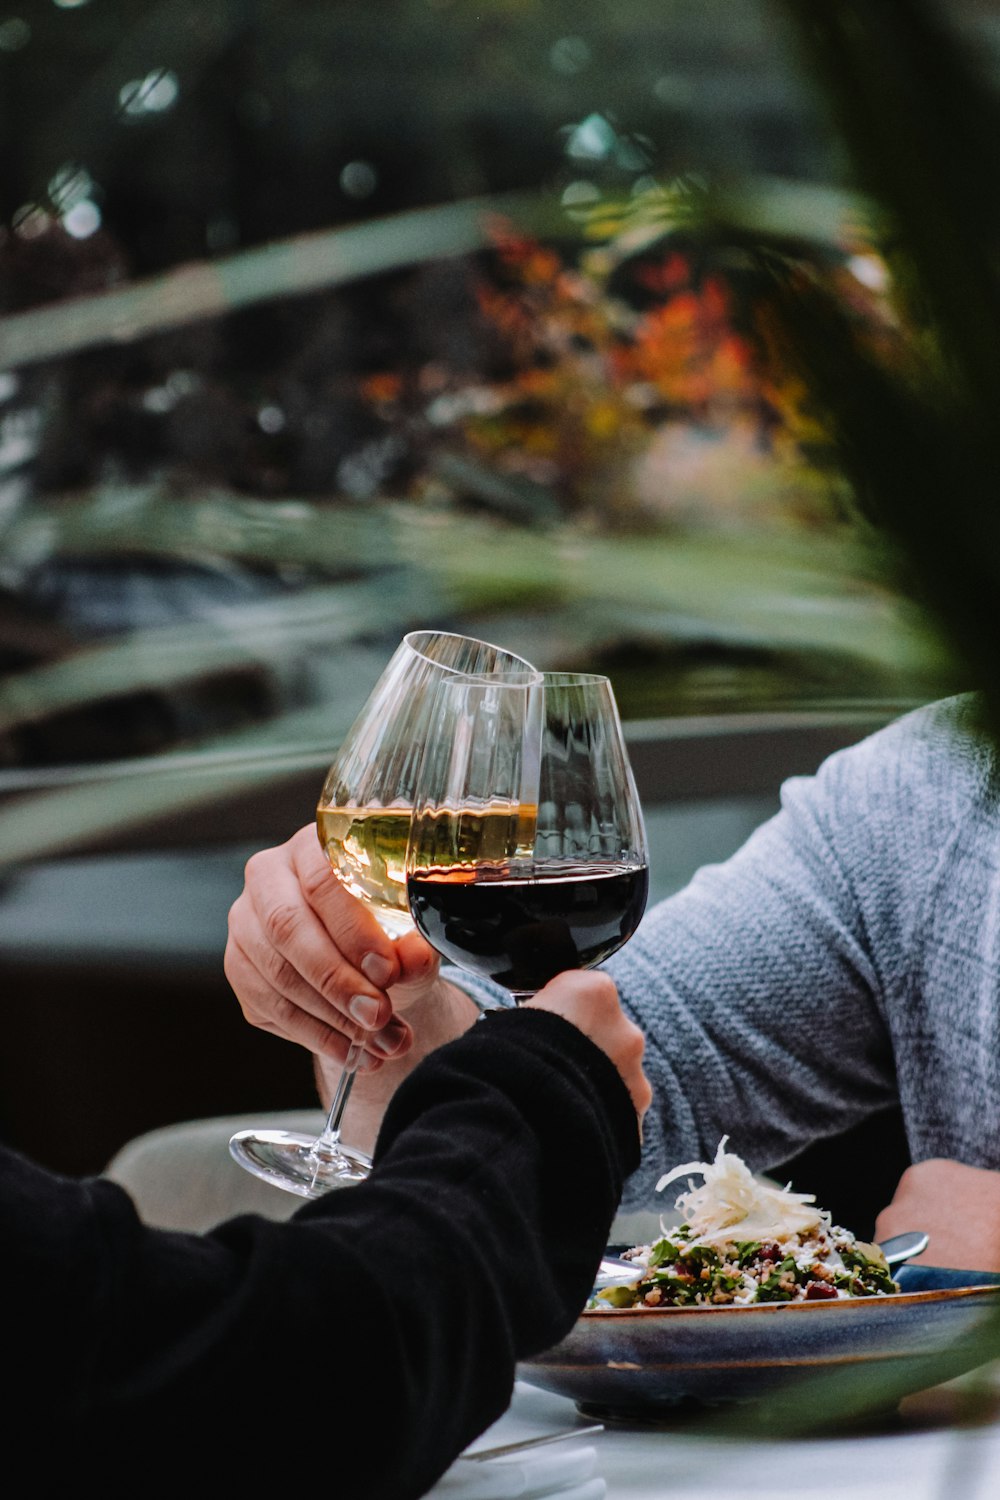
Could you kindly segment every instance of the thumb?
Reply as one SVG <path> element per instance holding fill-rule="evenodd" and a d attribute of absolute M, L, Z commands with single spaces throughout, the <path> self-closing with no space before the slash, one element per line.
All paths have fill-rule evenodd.
<path fill-rule="evenodd" d="M 414 930 L 403 935 L 396 941 L 396 953 L 400 968 L 400 980 L 390 988 L 389 993 L 395 1009 L 404 1010 L 418 999 L 438 981 L 440 966 L 440 956 L 418 931 Z"/>

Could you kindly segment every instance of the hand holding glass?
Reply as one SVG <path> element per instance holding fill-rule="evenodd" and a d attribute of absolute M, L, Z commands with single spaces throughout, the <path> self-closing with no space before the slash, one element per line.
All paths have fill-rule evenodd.
<path fill-rule="evenodd" d="M 394 938 L 413 928 L 406 897 L 406 855 L 416 779 L 426 742 L 445 743 L 453 733 L 448 716 L 463 700 L 445 691 L 451 684 L 480 678 L 535 683 L 539 675 L 523 659 L 486 642 L 445 632 L 423 631 L 408 634 L 392 657 L 346 737 L 326 777 L 317 809 L 317 833 L 333 868 L 347 889 L 369 905 L 385 932 Z M 280 1130 L 244 1130 L 230 1140 L 230 1152 L 240 1165 L 273 1185 L 307 1198 L 365 1179 L 371 1167 L 369 1156 L 341 1142 L 341 1121 L 364 1044 L 357 1038 L 350 1046 L 323 1131 L 318 1138 Z"/>

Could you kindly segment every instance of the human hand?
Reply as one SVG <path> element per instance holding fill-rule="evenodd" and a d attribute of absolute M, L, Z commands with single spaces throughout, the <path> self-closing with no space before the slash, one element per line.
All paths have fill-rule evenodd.
<path fill-rule="evenodd" d="M 877 1216 L 875 1231 L 878 1240 L 909 1230 L 925 1230 L 929 1236 L 928 1248 L 913 1261 L 934 1265 L 981 1271 L 1000 1271 L 1000 1171 L 974 1167 L 953 1160 L 933 1158 L 912 1165 L 903 1173 L 891 1203 Z"/>
<path fill-rule="evenodd" d="M 627 1018 L 621 1007 L 616 986 L 609 976 L 603 972 L 576 970 L 559 974 L 539 991 L 523 1008 L 540 1008 L 562 1016 L 576 1026 L 607 1054 L 616 1067 L 627 1087 L 638 1116 L 640 1135 L 643 1118 L 651 1103 L 652 1091 L 642 1067 L 645 1040 L 642 1031 Z"/>
<path fill-rule="evenodd" d="M 399 1012 L 419 1003 L 438 983 L 439 958 L 416 931 L 393 942 L 365 905 L 346 890 L 333 871 L 311 823 L 281 845 L 258 852 L 246 864 L 244 889 L 231 908 L 223 969 L 249 1023 L 342 1064 L 354 1038 L 363 1038 L 365 1049 L 358 1066 L 363 1072 L 378 1068 L 387 1057 L 400 1057 L 412 1047 L 413 1030 Z"/>

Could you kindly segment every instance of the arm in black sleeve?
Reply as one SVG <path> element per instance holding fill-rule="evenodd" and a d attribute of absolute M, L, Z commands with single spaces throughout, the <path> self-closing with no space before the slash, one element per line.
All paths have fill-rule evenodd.
<path fill-rule="evenodd" d="M 518 1358 L 557 1341 L 574 1322 L 592 1283 L 627 1173 L 638 1163 L 638 1124 L 625 1086 L 608 1058 L 560 1016 L 529 1010 L 499 1013 L 425 1060 L 398 1092 L 383 1124 L 369 1181 L 306 1204 L 285 1224 L 243 1215 L 200 1237 L 141 1226 L 127 1197 L 113 1183 L 69 1183 L 13 1158 L 4 1158 L 0 1232 L 8 1249 L 9 1357 L 23 1372 L 9 1426 L 47 1463 L 65 1462 L 76 1479 L 133 1449 L 162 1478 L 175 1468 L 259 1484 L 263 1474 L 294 1475 L 296 1451 L 361 1471 L 368 1500 L 404 1500 L 424 1494 L 465 1445 L 507 1408 Z M 59 1413 L 62 1452 L 37 1442 L 54 1411 Z"/>

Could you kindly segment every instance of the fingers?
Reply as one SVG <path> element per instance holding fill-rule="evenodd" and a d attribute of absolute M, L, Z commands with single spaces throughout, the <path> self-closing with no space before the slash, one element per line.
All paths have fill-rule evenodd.
<path fill-rule="evenodd" d="M 324 1021 L 318 1013 L 321 1008 L 321 997 L 317 997 L 312 1009 L 301 1005 L 276 991 L 270 981 L 257 970 L 232 936 L 225 953 L 224 970 L 248 1022 L 258 1028 L 303 1046 L 311 1052 L 331 1058 L 342 1066 L 355 1036 L 360 1034 L 360 1029 L 339 1018 L 336 1025 Z M 381 1065 L 375 1055 L 364 1052 L 358 1064 L 359 1070 L 367 1070 Z"/>
<path fill-rule="evenodd" d="M 247 863 L 244 890 L 231 909 L 224 969 L 248 1022 L 341 1062 L 353 1038 L 363 1037 L 373 1062 L 406 1049 L 412 1040 L 408 1025 L 396 1018 L 386 989 L 402 973 L 394 945 L 362 903 L 351 896 L 332 873 L 312 825 L 305 826 L 284 845 L 258 853 Z"/>
<path fill-rule="evenodd" d="M 392 1003 L 397 1011 L 404 1010 L 421 998 L 424 994 L 438 979 L 440 967 L 440 957 L 418 931 L 414 930 L 399 938 L 396 943 L 396 956 L 399 967 L 399 978 L 392 987 Z"/>
<path fill-rule="evenodd" d="M 527 1005 L 559 1014 L 575 1025 L 608 1055 L 620 1073 L 629 1091 L 640 1124 L 652 1101 L 652 1091 L 642 1067 L 645 1043 L 642 1031 L 628 1019 L 621 1007 L 616 988 L 609 975 L 597 971 L 567 971 L 549 982 Z"/>
<path fill-rule="evenodd" d="M 399 965 L 395 945 L 363 902 L 350 895 L 332 870 L 312 825 L 307 825 L 289 840 L 290 863 L 298 889 L 329 939 L 334 937 L 339 956 L 367 980 L 368 988 L 375 993 L 386 991 L 399 977 Z M 297 923 L 300 912 L 297 902 L 292 913 L 293 924 Z"/>

